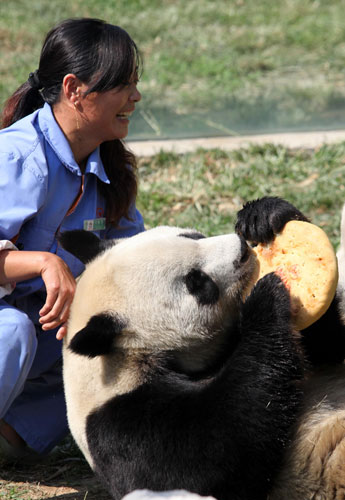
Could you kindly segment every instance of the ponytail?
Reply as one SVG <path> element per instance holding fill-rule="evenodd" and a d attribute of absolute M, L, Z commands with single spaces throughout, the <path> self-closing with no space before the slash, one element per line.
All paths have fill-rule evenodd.
<path fill-rule="evenodd" d="M 40 93 L 39 87 L 35 86 L 29 81 L 32 74 L 31 72 L 28 81 L 21 85 L 5 103 L 1 118 L 1 128 L 5 128 L 11 125 L 18 120 L 24 117 L 43 106 L 44 101 Z"/>

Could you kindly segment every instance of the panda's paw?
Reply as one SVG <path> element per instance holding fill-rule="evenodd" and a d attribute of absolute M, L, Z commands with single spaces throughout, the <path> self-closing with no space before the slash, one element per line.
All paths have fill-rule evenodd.
<path fill-rule="evenodd" d="M 273 239 L 275 235 L 281 231 L 286 223 L 291 220 L 299 220 L 309 222 L 309 220 L 295 207 L 287 201 L 277 197 L 263 197 L 263 198 L 251 201 L 245 204 L 243 208 L 237 213 L 237 221 L 235 227 L 236 232 L 241 235 L 247 240 L 254 244 L 263 243 L 267 243 Z"/>
<path fill-rule="evenodd" d="M 244 304 L 243 316 L 246 320 L 251 322 L 254 326 L 263 325 L 266 327 L 273 324 L 282 323 L 290 324 L 291 320 L 291 305 L 289 292 L 279 276 L 274 273 L 269 273 L 258 281 Z"/>

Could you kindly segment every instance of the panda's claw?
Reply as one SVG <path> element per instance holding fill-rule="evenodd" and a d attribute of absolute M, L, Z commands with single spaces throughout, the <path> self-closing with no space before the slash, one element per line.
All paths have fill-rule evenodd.
<path fill-rule="evenodd" d="M 274 273 L 269 273 L 259 280 L 248 297 L 244 305 L 242 317 L 245 318 L 246 324 L 249 329 L 249 323 L 253 325 L 257 330 L 257 325 L 265 325 L 264 331 L 273 327 L 272 326 L 283 323 L 291 324 L 291 309 L 289 292 L 280 277 Z"/>
<path fill-rule="evenodd" d="M 280 232 L 288 221 L 293 220 L 309 221 L 297 208 L 285 200 L 275 197 L 263 197 L 263 198 L 247 202 L 237 214 L 237 221 L 235 227 L 236 232 L 241 235 L 247 240 L 254 244 L 271 242 L 276 234 Z"/>

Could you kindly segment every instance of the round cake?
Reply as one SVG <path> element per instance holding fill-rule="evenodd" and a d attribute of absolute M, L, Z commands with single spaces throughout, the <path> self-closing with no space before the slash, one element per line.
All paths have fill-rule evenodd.
<path fill-rule="evenodd" d="M 284 227 L 283 231 L 277 235 L 271 243 L 257 245 L 253 250 L 257 257 L 258 263 L 258 279 L 271 272 L 278 273 L 290 293 L 291 299 L 293 323 L 296 329 L 301 330 L 309 326 L 325 313 L 334 297 L 338 280 L 338 270 L 335 252 L 327 236 L 323 230 L 314 224 L 300 221 L 290 221 Z"/>

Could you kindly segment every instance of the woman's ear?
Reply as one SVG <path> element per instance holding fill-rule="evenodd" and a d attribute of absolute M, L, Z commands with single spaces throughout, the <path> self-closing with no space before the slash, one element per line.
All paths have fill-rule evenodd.
<path fill-rule="evenodd" d="M 69 72 L 64 78 L 62 84 L 62 92 L 66 99 L 75 107 L 79 104 L 81 98 L 84 90 L 84 85 L 81 81 L 77 76 Z"/>

